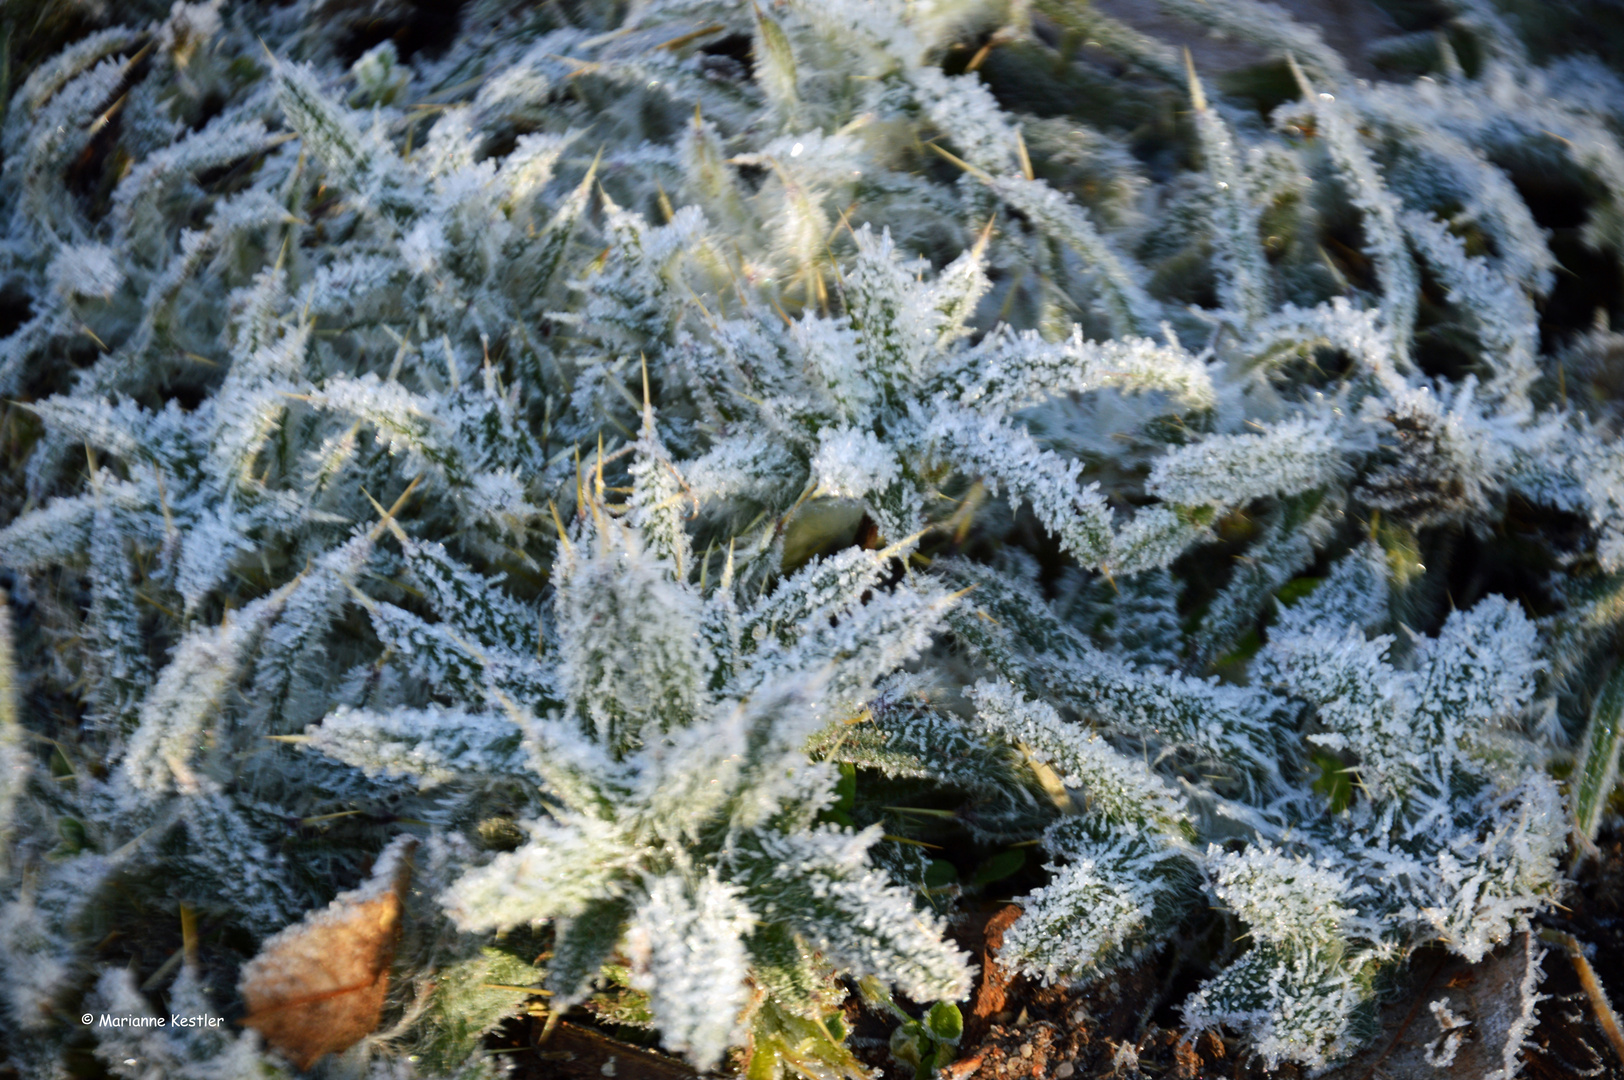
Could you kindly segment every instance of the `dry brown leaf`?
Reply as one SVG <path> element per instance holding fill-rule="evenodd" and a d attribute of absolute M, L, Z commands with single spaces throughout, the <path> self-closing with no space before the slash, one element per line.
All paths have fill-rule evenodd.
<path fill-rule="evenodd" d="M 1323 1076 L 1327 1080 L 1446 1080 L 1455 1076 L 1475 1080 L 1509 1080 L 1521 1073 L 1521 1055 L 1536 1018 L 1543 949 L 1525 932 L 1474 967 L 1455 957 L 1440 958 L 1429 973 L 1412 968 L 1413 988 L 1383 1007 L 1382 1036 L 1344 1065 Z"/>
<path fill-rule="evenodd" d="M 325 1054 L 345 1050 L 377 1028 L 384 1005 L 400 922 L 402 898 L 411 871 L 410 856 L 416 840 L 404 836 L 391 843 L 378 859 L 372 876 L 359 888 L 339 895 L 327 906 L 264 941 L 259 953 L 241 970 L 239 986 L 249 1013 L 240 1023 L 258 1030 L 267 1042 L 303 1071 Z"/>

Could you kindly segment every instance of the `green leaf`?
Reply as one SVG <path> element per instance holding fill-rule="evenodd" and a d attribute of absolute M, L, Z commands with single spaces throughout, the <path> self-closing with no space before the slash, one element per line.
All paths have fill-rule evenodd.
<path fill-rule="evenodd" d="M 889 1045 L 890 1054 L 897 1062 L 921 1066 L 933 1047 L 929 1036 L 919 1021 L 910 1020 L 897 1027 L 890 1036 Z"/>
<path fill-rule="evenodd" d="M 838 766 L 840 777 L 835 788 L 837 800 L 833 809 L 850 816 L 855 804 L 856 788 L 856 768 L 854 764 L 848 763 L 842 763 Z"/>
<path fill-rule="evenodd" d="M 1336 756 L 1323 750 L 1311 754 L 1311 760 L 1320 770 L 1320 776 L 1312 783 L 1313 790 L 1326 798 L 1332 812 L 1339 814 L 1346 810 L 1353 800 L 1354 791 L 1351 770 Z"/>
<path fill-rule="evenodd" d="M 1614 669 L 1597 697 L 1578 757 L 1579 762 L 1573 789 L 1573 806 L 1578 829 L 1588 839 L 1594 839 L 1610 795 L 1618 779 L 1621 723 L 1624 719 L 1624 663 Z"/>
<path fill-rule="evenodd" d="M 76 854 L 84 850 L 87 844 L 87 834 L 83 823 L 75 818 L 65 817 L 58 820 L 58 830 L 61 841 L 61 849 L 69 854 Z"/>
<path fill-rule="evenodd" d="M 953 864 L 944 860 L 934 860 L 929 863 L 923 875 L 923 882 L 926 887 L 932 889 L 946 888 L 957 883 L 959 879 L 958 870 Z"/>
<path fill-rule="evenodd" d="M 1023 868 L 1026 860 L 1026 850 L 1022 848 L 1011 848 L 993 855 L 978 866 L 972 876 L 972 884 L 979 886 L 985 886 L 1010 877 Z"/>
<path fill-rule="evenodd" d="M 939 1041 L 951 1045 L 957 1045 L 963 1033 L 963 1020 L 961 1012 L 955 1004 L 944 1001 L 939 1001 L 934 1004 L 925 1017 L 925 1026 L 933 1037 Z"/>
<path fill-rule="evenodd" d="M 1311 593 L 1324 581 L 1324 577 L 1298 577 L 1288 582 L 1277 591 L 1276 598 L 1281 602 L 1289 605 Z"/>

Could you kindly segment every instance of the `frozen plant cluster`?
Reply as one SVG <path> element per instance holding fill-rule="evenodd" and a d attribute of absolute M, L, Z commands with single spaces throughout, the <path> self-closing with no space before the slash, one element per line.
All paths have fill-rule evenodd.
<path fill-rule="evenodd" d="M 326 1076 L 494 1077 L 483 1038 L 533 999 L 655 1032 L 666 1050 L 753 1077 L 867 1077 L 840 1018 L 849 994 L 950 1048 L 940 1019 L 972 990 L 975 966 L 947 932 L 956 901 L 1020 891 L 999 961 L 1040 980 L 1086 982 L 1169 953 L 1215 973 L 1182 1004 L 1185 1028 L 1239 1034 L 1266 1063 L 1325 1068 L 1358 1050 L 1410 953 L 1437 944 L 1474 963 L 1529 928 L 1608 813 L 1624 702 L 1624 503 L 1618 277 L 1624 252 L 1624 84 L 1587 59 L 1530 57 L 1504 15 L 1470 0 L 1374 47 L 1381 78 L 1363 79 L 1315 31 L 1262 0 L 1157 0 L 1164 13 L 1249 48 L 1256 78 L 1229 80 L 1080 0 L 645 0 L 636 4 L 467 2 L 444 27 L 404 1 L 17 5 L 0 151 L 1 562 L 8 586 L 0 644 L 0 1041 L 21 1076 L 58 1077 L 90 1047 L 110 1076 L 291 1077 L 290 1055 L 239 1029 L 84 1032 L 79 1009 L 231 1011 L 258 947 L 359 881 L 394 836 L 420 839 L 387 1008 L 374 1035 L 313 1067 Z M 1047 861 L 1009 878 L 984 870 L 1036 845 Z"/>

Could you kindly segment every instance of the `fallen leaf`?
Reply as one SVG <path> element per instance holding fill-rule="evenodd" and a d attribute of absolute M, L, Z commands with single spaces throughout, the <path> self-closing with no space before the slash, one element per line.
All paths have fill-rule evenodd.
<path fill-rule="evenodd" d="M 241 970 L 239 986 L 249 1013 L 239 1023 L 258 1030 L 267 1042 L 303 1071 L 324 1054 L 343 1051 L 376 1029 L 382 1013 L 400 922 L 402 896 L 410 874 L 414 838 L 400 837 L 379 855 L 372 876 L 359 888 L 339 895 L 327 906 L 265 940 L 258 954 Z"/>
<path fill-rule="evenodd" d="M 1474 967 L 1455 957 L 1441 958 L 1429 974 L 1411 970 L 1415 985 L 1382 1009 L 1383 1035 L 1345 1064 L 1323 1076 L 1325 1080 L 1445 1080 L 1449 1077 L 1471 1077 L 1475 1080 L 1511 1080 L 1521 1072 L 1521 1056 L 1535 1022 L 1543 950 L 1525 932 Z"/>

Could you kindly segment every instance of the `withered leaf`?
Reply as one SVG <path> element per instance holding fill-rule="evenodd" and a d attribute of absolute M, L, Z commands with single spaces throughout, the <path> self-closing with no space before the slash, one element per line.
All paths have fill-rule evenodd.
<path fill-rule="evenodd" d="M 241 970 L 239 986 L 249 1013 L 240 1023 L 258 1030 L 267 1042 L 303 1071 L 325 1054 L 345 1050 L 377 1028 L 384 1004 L 400 923 L 402 897 L 409 878 L 415 839 L 401 836 L 380 853 L 372 876 L 359 888 L 339 895 L 327 906 L 265 940 L 258 954 Z"/>

